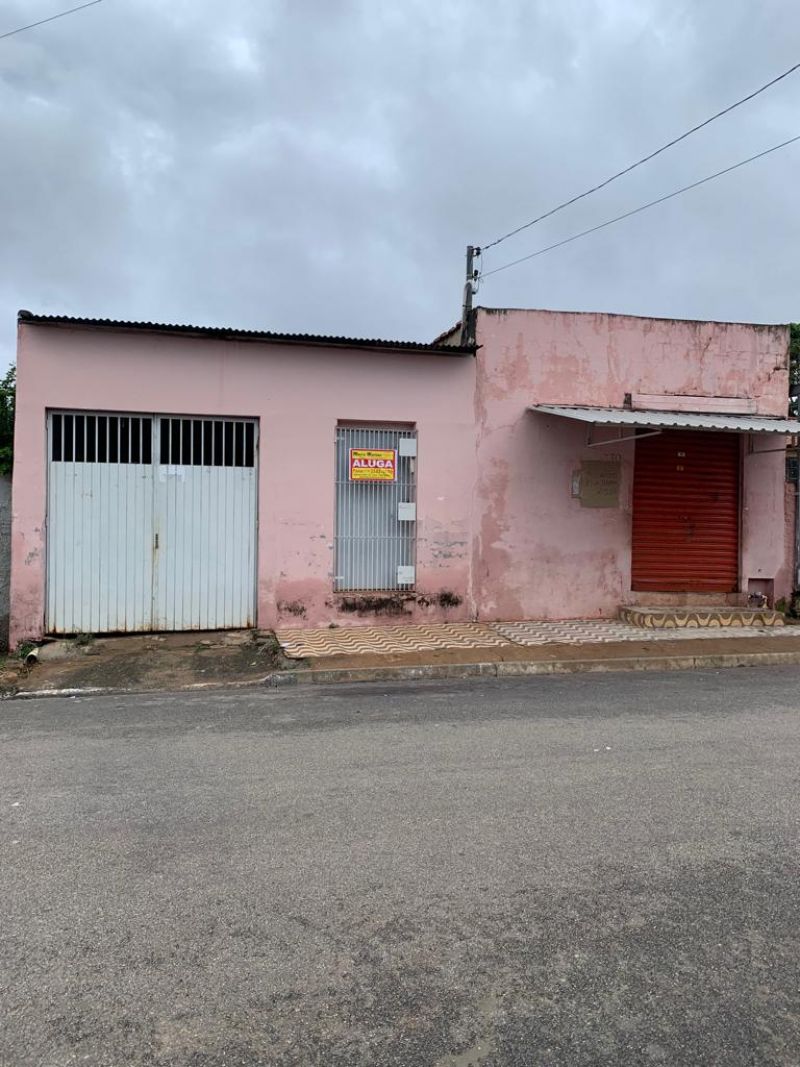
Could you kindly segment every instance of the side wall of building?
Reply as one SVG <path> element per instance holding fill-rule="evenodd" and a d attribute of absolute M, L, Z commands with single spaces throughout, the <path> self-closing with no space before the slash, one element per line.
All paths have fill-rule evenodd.
<path fill-rule="evenodd" d="M 11 478 L 6 476 L 0 476 L 0 650 L 4 650 L 8 647 L 9 627 L 10 595 L 11 541 Z"/>
<path fill-rule="evenodd" d="M 44 626 L 46 485 L 45 427 L 48 408 L 190 415 L 255 417 L 260 419 L 258 621 L 260 626 L 375 622 L 374 606 L 345 613 L 333 593 L 334 553 L 334 440 L 337 421 L 414 424 L 418 432 L 418 496 L 417 589 L 422 599 L 389 606 L 409 619 L 469 618 L 471 488 L 475 480 L 473 409 L 475 363 L 472 357 L 227 341 L 191 336 L 25 324 L 19 326 L 16 467 L 25 474 L 14 481 L 12 556 L 12 643 L 41 634 Z"/>
<path fill-rule="evenodd" d="M 556 618 L 610 616 L 626 601 L 640 599 L 631 593 L 631 511 L 635 444 L 613 439 L 617 431 L 594 432 L 590 446 L 590 424 L 528 411 L 530 404 L 553 404 L 622 407 L 627 393 L 754 399 L 755 414 L 786 417 L 788 397 L 788 330 L 784 327 L 655 320 L 613 315 L 479 309 L 477 316 L 478 344 L 476 418 L 478 478 L 475 503 L 474 594 L 481 618 Z M 770 437 L 744 441 L 742 467 L 741 589 L 746 592 L 750 580 L 773 582 L 776 599 L 791 591 L 791 558 L 784 535 L 784 461 L 782 451 L 751 454 L 751 449 L 779 449 L 783 439 Z M 573 494 L 575 473 L 588 463 L 605 460 L 620 469 L 617 506 L 587 507 Z"/>

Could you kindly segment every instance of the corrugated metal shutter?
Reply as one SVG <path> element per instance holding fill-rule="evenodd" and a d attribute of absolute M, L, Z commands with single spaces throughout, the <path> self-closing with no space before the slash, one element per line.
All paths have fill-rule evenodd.
<path fill-rule="evenodd" d="M 632 589 L 641 591 L 734 593 L 738 587 L 739 551 L 739 437 L 735 434 L 691 431 L 666 431 L 659 435 L 637 442 L 635 458 L 632 535 Z"/>

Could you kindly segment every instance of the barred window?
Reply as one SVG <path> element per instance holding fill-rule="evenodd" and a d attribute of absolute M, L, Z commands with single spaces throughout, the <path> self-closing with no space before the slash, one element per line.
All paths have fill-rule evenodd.
<path fill-rule="evenodd" d="M 82 414 L 67 414 L 53 413 L 51 425 L 51 461 L 56 462 L 146 464 L 152 463 L 152 421 L 151 417 Z"/>
<path fill-rule="evenodd" d="M 160 464 L 229 467 L 253 467 L 255 463 L 255 427 L 252 421 L 244 421 L 209 419 L 169 418 L 160 418 Z"/>

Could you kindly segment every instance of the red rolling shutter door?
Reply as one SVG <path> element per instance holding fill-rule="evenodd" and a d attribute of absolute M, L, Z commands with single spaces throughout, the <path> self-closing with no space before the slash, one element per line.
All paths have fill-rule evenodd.
<path fill-rule="evenodd" d="M 645 439 L 636 443 L 634 478 L 632 536 L 632 589 L 641 591 L 732 592 L 738 588 L 739 545 L 739 439 L 736 434 L 675 430 Z"/>

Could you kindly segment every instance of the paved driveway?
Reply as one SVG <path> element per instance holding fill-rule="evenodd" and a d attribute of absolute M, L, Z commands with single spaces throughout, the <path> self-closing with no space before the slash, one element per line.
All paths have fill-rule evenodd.
<path fill-rule="evenodd" d="M 0 711 L 0 1064 L 228 1067 L 258 1065 L 438 1065 L 753 1065 L 800 1064 L 800 903 L 798 849 L 800 802 L 800 670 L 765 668 L 724 672 L 587 676 L 398 687 L 349 687 L 326 691 L 6 702 Z"/>

